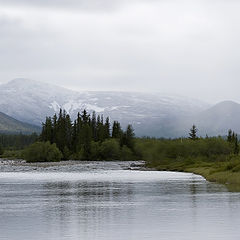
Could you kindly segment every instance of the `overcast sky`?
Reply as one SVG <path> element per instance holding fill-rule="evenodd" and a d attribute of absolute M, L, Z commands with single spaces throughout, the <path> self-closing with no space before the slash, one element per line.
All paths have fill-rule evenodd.
<path fill-rule="evenodd" d="M 240 1 L 236 0 L 6 0 L 0 0 L 0 82 L 3 83 L 15 78 L 21 77 L 53 83 L 73 89 L 94 90 L 160 91 L 196 97 L 207 101 L 214 102 L 228 99 L 240 101 L 240 13 L 239 15 Z"/>

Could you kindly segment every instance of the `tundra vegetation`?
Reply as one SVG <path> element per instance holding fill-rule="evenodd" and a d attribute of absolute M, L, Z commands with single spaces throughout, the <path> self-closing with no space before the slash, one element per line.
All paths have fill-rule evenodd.
<path fill-rule="evenodd" d="M 195 173 L 201 175 L 210 181 L 226 184 L 231 190 L 240 190 L 240 167 L 239 144 L 237 135 L 231 130 L 229 130 L 227 138 L 221 137 L 210 137 L 206 136 L 205 138 L 197 137 L 197 130 L 195 125 L 190 129 L 189 138 L 172 139 L 158 139 L 148 138 L 136 139 L 135 146 L 136 149 L 145 161 L 148 167 L 163 171 L 179 171 Z"/>

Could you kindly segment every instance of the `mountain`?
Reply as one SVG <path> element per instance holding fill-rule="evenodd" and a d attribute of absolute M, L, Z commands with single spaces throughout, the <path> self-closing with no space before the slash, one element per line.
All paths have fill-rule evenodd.
<path fill-rule="evenodd" d="M 40 127 L 35 126 L 25 123 L 19 121 L 1 112 L 0 113 L 0 133 L 4 133 L 15 134 L 17 133 L 30 134 L 34 132 L 38 133 L 39 131 L 40 133 Z"/>
<path fill-rule="evenodd" d="M 176 136 L 185 136 L 189 131 L 189 126 L 196 125 L 198 130 L 198 135 L 205 137 L 206 135 L 210 136 L 227 135 L 228 130 L 231 129 L 235 131 L 236 133 L 240 133 L 240 104 L 232 101 L 223 101 L 205 110 L 193 115 L 181 117 L 177 119 L 171 129 L 171 133 Z"/>
<path fill-rule="evenodd" d="M 94 111 L 98 114 L 102 114 L 105 116 L 110 116 L 110 119 L 120 121 L 124 128 L 129 123 L 133 125 L 135 133 L 139 136 L 175 137 L 178 132 L 174 127 L 180 119 L 188 118 L 207 109 L 209 105 L 200 101 L 180 96 L 155 93 L 118 92 L 113 92 L 89 91 L 79 92 L 49 84 L 26 79 L 16 79 L 4 84 L 0 85 L 0 111 L 1 111 L 19 120 L 40 126 L 47 116 L 51 116 L 55 113 L 58 113 L 60 108 L 65 109 L 71 116 L 73 120 L 77 117 L 77 112 L 86 109 L 90 112 Z M 187 127 L 190 128 L 191 124 Z"/>
<path fill-rule="evenodd" d="M 235 132 L 240 133 L 240 104 L 237 103 L 232 101 L 224 101 L 217 104 L 209 109 L 204 111 L 197 115 L 196 119 L 195 121 L 197 125 L 200 130 L 200 133 L 204 134 L 215 135 L 226 135 L 228 130 L 229 129 L 233 129 Z"/>

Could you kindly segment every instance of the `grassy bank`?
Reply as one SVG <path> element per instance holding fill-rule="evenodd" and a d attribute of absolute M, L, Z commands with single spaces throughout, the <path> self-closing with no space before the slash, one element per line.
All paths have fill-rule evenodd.
<path fill-rule="evenodd" d="M 201 175 L 209 181 L 224 184 L 231 190 L 240 191 L 240 156 L 234 152 L 234 144 L 221 138 L 209 138 L 205 139 L 201 139 L 194 141 L 187 139 L 166 140 L 152 139 L 136 139 L 136 149 L 145 161 L 148 167 L 163 171 L 173 171 L 190 172 Z"/>

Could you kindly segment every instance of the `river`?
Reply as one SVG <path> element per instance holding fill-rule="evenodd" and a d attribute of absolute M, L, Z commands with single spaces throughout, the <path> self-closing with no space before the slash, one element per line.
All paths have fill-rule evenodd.
<path fill-rule="evenodd" d="M 79 240 L 183 240 L 221 240 L 238 240 L 240 236 L 240 193 L 231 193 L 224 186 L 208 182 L 200 176 L 189 173 L 126 170 L 130 163 L 112 162 L 86 162 L 77 164 L 50 166 L 21 165 L 17 166 L 1 166 L 0 171 L 0 239 L 15 240 Z"/>

